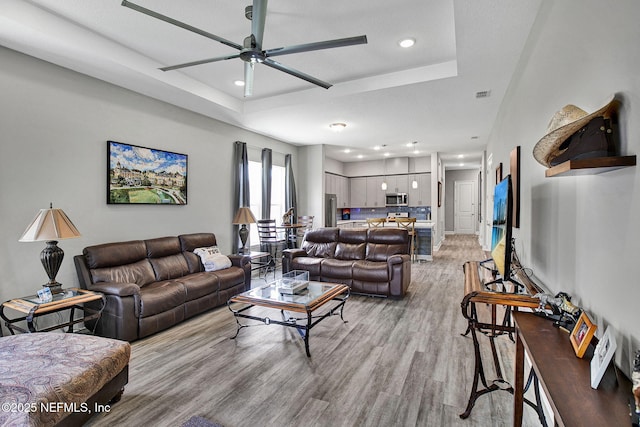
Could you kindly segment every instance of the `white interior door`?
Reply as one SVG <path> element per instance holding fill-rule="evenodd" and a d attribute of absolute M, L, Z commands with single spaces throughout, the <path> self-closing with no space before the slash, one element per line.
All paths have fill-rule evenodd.
<path fill-rule="evenodd" d="M 454 208 L 454 232 L 457 234 L 471 234 L 475 233 L 475 196 L 474 181 L 455 181 Z"/>

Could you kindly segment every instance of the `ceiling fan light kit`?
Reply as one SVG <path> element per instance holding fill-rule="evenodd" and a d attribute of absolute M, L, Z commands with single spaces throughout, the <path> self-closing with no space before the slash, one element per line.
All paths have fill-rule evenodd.
<path fill-rule="evenodd" d="M 245 38 L 241 45 L 138 5 L 126 0 L 120 4 L 131 9 L 219 42 L 240 51 L 238 53 L 224 56 L 199 60 L 160 68 L 163 71 L 168 71 L 215 62 L 238 58 L 244 61 L 244 76 L 245 80 L 244 93 L 245 97 L 251 96 L 253 91 L 253 77 L 254 67 L 256 63 L 265 65 L 326 89 L 328 89 L 333 85 L 273 60 L 271 57 L 311 51 L 363 44 L 367 43 L 366 35 L 303 44 L 264 50 L 262 44 L 265 25 L 268 0 L 253 0 L 253 3 L 245 8 L 245 17 L 251 20 L 251 34 Z"/>

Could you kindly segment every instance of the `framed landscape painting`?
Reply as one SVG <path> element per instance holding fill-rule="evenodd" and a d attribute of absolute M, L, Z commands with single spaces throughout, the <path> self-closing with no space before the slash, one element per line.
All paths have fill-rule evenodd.
<path fill-rule="evenodd" d="M 156 204 L 187 205 L 187 155 L 143 147 L 111 141 L 107 141 L 108 152 L 107 183 L 107 204 Z"/>

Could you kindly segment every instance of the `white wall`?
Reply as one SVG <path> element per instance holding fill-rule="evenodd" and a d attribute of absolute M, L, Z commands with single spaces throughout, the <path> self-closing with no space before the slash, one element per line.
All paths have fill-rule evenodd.
<path fill-rule="evenodd" d="M 314 145 L 312 146 L 302 146 L 298 148 L 298 160 L 299 170 L 303 172 L 296 175 L 296 180 L 299 209 L 299 215 L 309 215 L 314 216 L 314 228 L 321 227 L 325 225 L 324 218 L 324 171 L 327 167 L 322 163 L 327 161 L 324 156 L 324 146 L 320 145 Z"/>
<path fill-rule="evenodd" d="M 491 135 L 486 155 L 493 154 L 493 164 L 509 165 L 509 152 L 517 145 L 522 145 L 521 184 L 521 229 L 514 229 L 517 251 L 526 267 L 532 268 L 536 277 L 554 293 L 563 290 L 574 296 L 574 302 L 585 308 L 598 325 L 598 337 L 609 324 L 617 330 L 616 339 L 621 346 L 616 355 L 619 366 L 629 374 L 633 350 L 640 348 L 640 332 L 638 318 L 640 263 L 637 258 L 640 253 L 640 177 L 638 166 L 597 175 L 544 178 L 545 168 L 533 160 L 532 151 L 537 141 L 542 137 L 553 114 L 569 102 L 591 112 L 603 105 L 609 95 L 618 92 L 622 95 L 621 132 L 623 154 L 638 154 L 640 150 L 640 78 L 640 50 L 637 45 L 640 38 L 640 2 L 633 0 L 606 2 L 595 0 L 575 0 L 555 1 L 545 0 Z"/>
<path fill-rule="evenodd" d="M 193 232 L 214 232 L 221 247 L 228 253 L 231 249 L 233 207 L 232 163 L 234 141 L 241 140 L 255 147 L 268 147 L 279 153 L 293 153 L 295 173 L 299 176 L 296 160 L 298 148 L 187 111 L 15 52 L 0 47 L 0 216 L 2 223 L 0 230 L 0 299 L 5 300 L 33 293 L 48 279 L 38 258 L 45 242 L 19 243 L 18 239 L 40 208 L 47 208 L 50 202 L 67 213 L 83 235 L 79 238 L 60 241 L 59 246 L 67 253 L 57 279 L 67 287 L 78 286 L 72 258 L 88 245 L 123 240 L 140 239 Z M 188 206 L 106 205 L 107 140 L 111 140 L 188 154 Z"/>

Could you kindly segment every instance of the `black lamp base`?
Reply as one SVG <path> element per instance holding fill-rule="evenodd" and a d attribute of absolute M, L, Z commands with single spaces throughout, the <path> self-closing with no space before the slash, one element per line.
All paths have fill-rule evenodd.
<path fill-rule="evenodd" d="M 55 278 L 62 263 L 64 256 L 64 251 L 57 246 L 58 241 L 46 241 L 46 247 L 41 251 L 40 258 L 44 268 L 49 278 L 49 282 L 43 285 L 43 287 L 47 287 L 51 290 L 51 294 L 62 293 L 62 285 L 55 280 Z"/>
<path fill-rule="evenodd" d="M 239 236 L 242 244 L 242 248 L 238 250 L 241 253 L 245 253 L 247 250 L 246 246 L 246 242 L 248 237 L 249 231 L 246 226 L 246 224 L 242 224 L 240 229 L 239 230 Z"/>
<path fill-rule="evenodd" d="M 62 284 L 58 282 L 54 282 L 56 283 L 50 283 L 42 284 L 43 288 L 49 288 L 52 294 L 57 294 L 62 293 L 64 292 L 62 286 Z"/>

